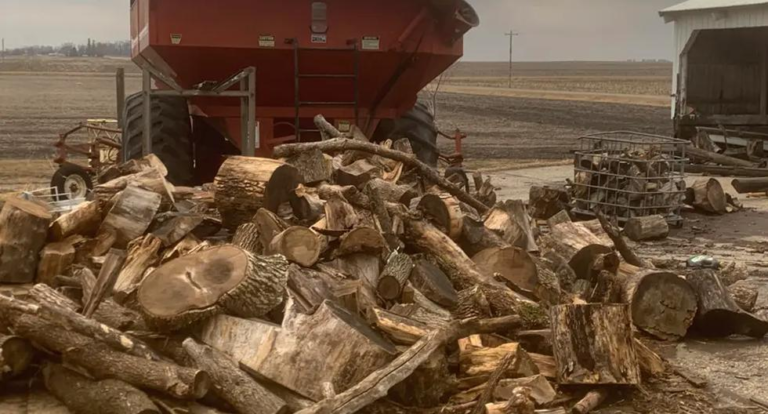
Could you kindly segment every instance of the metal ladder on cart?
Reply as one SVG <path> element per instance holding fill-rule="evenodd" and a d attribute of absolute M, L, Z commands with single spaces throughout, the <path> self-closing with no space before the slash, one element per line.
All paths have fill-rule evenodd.
<path fill-rule="evenodd" d="M 301 137 L 303 133 L 319 134 L 320 130 L 315 128 L 309 129 L 302 129 L 300 113 L 302 107 L 354 107 L 354 124 L 359 125 L 359 79 L 360 57 L 360 49 L 356 43 L 348 48 L 311 48 L 301 47 L 296 39 L 292 41 L 294 48 L 294 69 L 295 103 L 295 120 L 296 142 L 302 142 Z M 354 93 L 352 101 L 306 101 L 301 98 L 301 84 L 303 79 L 346 79 L 353 83 Z M 348 52 L 353 54 L 353 73 L 330 74 L 328 73 L 301 73 L 300 56 L 302 51 L 313 52 Z"/>

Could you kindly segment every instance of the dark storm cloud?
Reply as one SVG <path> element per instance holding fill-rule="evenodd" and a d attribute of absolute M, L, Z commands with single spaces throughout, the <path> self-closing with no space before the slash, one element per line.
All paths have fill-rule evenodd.
<path fill-rule="evenodd" d="M 524 61 L 553 60 L 615 60 L 653 58 L 671 58 L 671 25 L 665 25 L 657 13 L 660 9 L 679 2 L 678 0 L 470 0 L 480 14 L 483 24 L 469 34 L 466 40 L 466 60 L 506 60 L 508 52 L 508 43 L 504 33 L 511 28 L 520 33 L 515 39 L 515 60 Z M 37 44 L 58 44 L 70 41 L 81 43 L 88 38 L 103 40 L 120 40 L 128 38 L 128 0 L 0 0 L 0 37 L 5 37 L 7 47 Z"/>

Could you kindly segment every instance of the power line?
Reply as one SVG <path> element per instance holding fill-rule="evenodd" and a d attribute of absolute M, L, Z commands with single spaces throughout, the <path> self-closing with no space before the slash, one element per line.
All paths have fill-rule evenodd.
<path fill-rule="evenodd" d="M 512 30 L 504 35 L 509 37 L 509 88 L 512 89 L 513 70 L 512 66 L 513 60 L 513 40 L 515 36 L 519 36 L 520 34 Z"/>

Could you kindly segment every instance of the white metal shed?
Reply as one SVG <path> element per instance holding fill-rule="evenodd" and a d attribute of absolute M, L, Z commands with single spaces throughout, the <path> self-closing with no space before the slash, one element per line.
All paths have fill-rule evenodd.
<path fill-rule="evenodd" d="M 690 137 L 698 126 L 768 128 L 768 0 L 690 0 L 659 12 L 666 22 L 674 22 L 675 28 L 674 42 L 675 48 L 673 90 L 673 116 L 678 137 Z"/>

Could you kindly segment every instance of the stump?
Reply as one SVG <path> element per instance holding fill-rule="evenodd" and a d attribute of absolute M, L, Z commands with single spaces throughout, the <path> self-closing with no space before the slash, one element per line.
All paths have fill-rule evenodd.
<path fill-rule="evenodd" d="M 0 214 L 0 283 L 11 283 L 15 284 L 32 283 L 35 279 L 39 258 L 38 254 L 44 247 L 52 217 L 46 208 L 33 202 L 17 198 L 9 198 L 5 203 Z"/>
<path fill-rule="evenodd" d="M 590 305 L 563 305 L 554 307 L 551 311 L 553 342 L 553 347 L 557 369 L 558 384 L 612 384 L 635 385 L 640 383 L 640 372 L 634 348 L 630 313 L 628 305 Z"/>
<path fill-rule="evenodd" d="M 300 183 L 299 171 L 294 167 L 279 161 L 269 159 L 237 156 L 228 158 L 221 167 L 215 180 L 216 191 L 215 196 L 216 205 L 221 215 L 224 227 L 233 230 L 242 224 L 250 221 L 256 212 L 261 208 L 276 212 L 281 203 L 289 201 L 290 194 L 295 190 Z"/>
<path fill-rule="evenodd" d="M 298 226 L 289 228 L 277 235 L 271 242 L 264 252 L 268 255 L 273 255 L 278 254 L 282 255 L 289 261 L 300 265 L 304 267 L 311 267 L 317 262 L 322 251 L 322 245 L 317 234 L 307 228 Z"/>
<path fill-rule="evenodd" d="M 727 203 L 724 191 L 718 180 L 713 178 L 707 179 L 698 179 L 692 186 L 687 189 L 686 194 L 686 202 L 696 208 L 705 212 L 717 214 L 721 215 L 727 213 Z"/>
<path fill-rule="evenodd" d="M 643 241 L 648 240 L 663 239 L 667 237 L 669 233 L 669 226 L 665 218 L 659 215 L 652 215 L 654 216 L 639 217 L 635 217 L 628 220 L 624 228 L 624 234 L 630 239 L 634 241 Z"/>
<path fill-rule="evenodd" d="M 462 235 L 463 221 L 464 215 L 461 209 L 461 205 L 459 201 L 449 194 L 428 194 L 424 195 L 419 203 L 418 207 L 431 221 L 454 241 L 458 241 Z"/>
<path fill-rule="evenodd" d="M 7 380 L 12 379 L 22 374 L 29 366 L 34 356 L 34 349 L 28 340 L 15 336 L 9 336 L 0 334 L 0 380 Z"/>
<path fill-rule="evenodd" d="M 565 222 L 556 225 L 551 228 L 551 234 L 545 237 L 545 243 L 548 248 L 565 260 L 575 272 L 578 278 L 589 280 L 591 279 L 591 266 L 594 261 L 599 255 L 612 253 L 613 249 L 597 236 L 579 223 Z"/>
<path fill-rule="evenodd" d="M 138 300 L 142 313 L 149 324 L 164 330 L 176 330 L 219 313 L 225 312 L 244 317 L 257 317 L 265 315 L 283 301 L 287 280 L 287 261 L 281 256 L 264 257 L 253 255 L 236 246 L 223 246 L 184 256 L 162 265 L 144 279 L 138 290 Z"/>
<path fill-rule="evenodd" d="M 481 272 L 488 274 L 498 274 L 515 287 L 526 292 L 534 292 L 538 283 L 538 273 L 536 264 L 530 255 L 522 249 L 513 247 L 507 247 L 503 248 L 493 248 L 485 250 L 475 255 L 472 259 L 477 265 Z"/>
<path fill-rule="evenodd" d="M 98 230 L 102 221 L 102 213 L 98 201 L 90 201 L 80 205 L 75 209 L 61 216 L 52 223 L 50 229 L 50 238 L 55 241 L 62 241 L 67 238 L 74 235 L 94 236 Z"/>
<path fill-rule="evenodd" d="M 638 328 L 658 338 L 665 340 L 677 340 L 685 336 L 694 319 L 697 309 L 696 295 L 688 283 L 677 275 L 666 271 L 642 269 L 622 262 L 619 272 L 624 279 L 622 298 L 624 302 L 630 305 L 633 322 Z"/>

